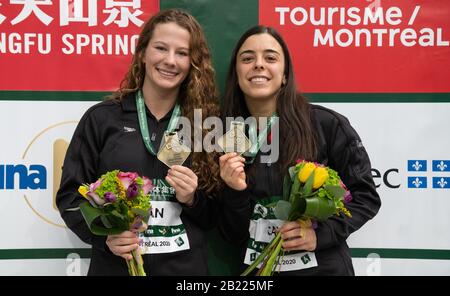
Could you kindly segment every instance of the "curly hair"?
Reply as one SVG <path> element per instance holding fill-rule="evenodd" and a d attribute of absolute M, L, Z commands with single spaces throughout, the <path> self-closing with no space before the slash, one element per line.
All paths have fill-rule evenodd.
<path fill-rule="evenodd" d="M 190 121 L 193 129 L 191 135 L 201 133 L 204 137 L 209 131 L 199 126 L 194 126 L 194 109 L 198 109 L 202 110 L 202 118 L 213 116 L 219 116 L 218 93 L 215 80 L 215 72 L 212 66 L 211 56 L 204 33 L 200 25 L 191 14 L 179 9 L 168 9 L 159 12 L 147 21 L 140 34 L 133 58 L 127 74 L 120 84 L 120 89 L 108 98 L 121 101 L 127 94 L 135 92 L 142 88 L 144 82 L 145 72 L 145 66 L 141 59 L 153 34 L 155 27 L 159 24 L 170 23 L 174 23 L 188 31 L 190 35 L 189 53 L 190 57 L 191 65 L 188 75 L 181 85 L 178 97 L 183 116 L 187 117 Z M 192 169 L 199 176 L 198 183 L 198 189 L 203 190 L 210 196 L 215 195 L 221 183 L 219 174 L 218 157 L 218 153 L 208 153 L 203 150 L 192 154 Z"/>

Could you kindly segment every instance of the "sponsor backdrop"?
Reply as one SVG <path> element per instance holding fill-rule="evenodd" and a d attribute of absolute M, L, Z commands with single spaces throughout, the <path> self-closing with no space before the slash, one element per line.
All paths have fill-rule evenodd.
<path fill-rule="evenodd" d="M 450 140 L 447 129 L 450 124 L 450 82 L 448 76 L 450 65 L 450 5 L 447 1 L 431 0 L 354 0 L 348 1 L 276 0 L 217 0 L 213 1 L 151 0 L 114 1 L 110 0 L 24 0 L 20 1 L 0 0 L 0 136 L 3 140 L 0 157 L 0 268 L 0 275 L 86 275 L 89 262 L 89 248 L 66 228 L 56 209 L 54 201 L 60 178 L 62 162 L 76 124 L 84 111 L 117 87 L 129 64 L 140 26 L 151 15 L 160 9 L 176 7 L 188 9 L 204 27 L 212 51 L 219 84 L 222 92 L 227 64 L 233 46 L 242 32 L 259 23 L 273 26 L 281 32 L 290 47 L 300 88 L 313 102 L 332 108 L 348 117 L 360 136 L 371 157 L 374 176 L 383 204 L 378 216 L 349 238 L 355 268 L 357 275 L 450 275 L 450 237 L 447 229 L 450 224 Z M 211 273 L 217 275 L 237 274 L 236 250 L 213 231 L 210 235 L 209 253 Z"/>

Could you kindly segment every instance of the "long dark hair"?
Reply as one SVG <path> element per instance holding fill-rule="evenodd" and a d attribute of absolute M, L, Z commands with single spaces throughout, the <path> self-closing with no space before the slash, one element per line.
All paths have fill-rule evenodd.
<path fill-rule="evenodd" d="M 129 93 L 133 93 L 142 88 L 145 76 L 145 66 L 142 61 L 142 57 L 153 35 L 155 29 L 158 24 L 174 23 L 187 30 L 190 35 L 190 52 L 191 66 L 189 74 L 181 84 L 178 96 L 178 100 L 181 106 L 183 116 L 187 117 L 191 122 L 191 126 L 195 128 L 193 123 L 194 115 L 194 109 L 202 109 L 202 118 L 206 118 L 210 116 L 219 116 L 218 97 L 218 93 L 215 80 L 215 72 L 212 65 L 212 61 L 210 53 L 204 33 L 200 25 L 193 16 L 185 11 L 178 9 L 167 9 L 159 12 L 148 20 L 144 26 L 139 36 L 132 62 L 126 75 L 120 85 L 120 88 L 108 98 L 113 100 L 120 101 Z M 199 177 L 199 184 L 198 189 L 204 190 L 210 194 L 215 193 L 221 181 L 219 174 L 218 157 L 218 153 L 207 153 L 203 149 L 201 152 L 193 153 L 192 160 L 193 160 L 192 169 Z M 203 128 L 200 132 L 204 138 L 208 131 Z"/>
<path fill-rule="evenodd" d="M 280 157 L 279 161 L 281 172 L 285 172 L 289 166 L 293 165 L 297 159 L 302 158 L 302 159 L 315 160 L 316 156 L 316 148 L 315 139 L 312 126 L 310 111 L 310 106 L 306 98 L 297 91 L 293 67 L 288 48 L 280 34 L 273 28 L 265 26 L 255 26 L 246 31 L 241 37 L 237 43 L 233 51 L 227 75 L 225 93 L 223 105 L 223 116 L 228 117 L 232 117 L 241 116 L 245 117 L 250 116 L 244 97 L 244 95 L 238 83 L 236 68 L 237 55 L 244 42 L 252 35 L 267 33 L 277 40 L 283 51 L 285 59 L 285 65 L 284 74 L 286 81 L 282 86 L 278 94 L 277 103 L 277 112 L 279 117 L 280 139 Z"/>

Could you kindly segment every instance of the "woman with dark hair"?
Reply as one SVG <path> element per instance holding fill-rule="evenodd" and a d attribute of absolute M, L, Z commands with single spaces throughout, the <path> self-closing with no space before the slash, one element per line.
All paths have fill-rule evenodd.
<path fill-rule="evenodd" d="M 259 135 L 267 133 L 268 137 L 258 137 L 257 147 L 261 147 L 269 142 L 272 149 L 279 149 L 279 157 L 262 161 L 271 151 L 256 151 L 252 154 L 244 154 L 245 158 L 235 153 L 228 153 L 220 157 L 220 176 L 227 185 L 221 197 L 220 227 L 223 234 L 228 240 L 241 244 L 243 260 L 246 264 L 251 264 L 266 243 L 274 236 L 272 229 L 278 229 L 284 241 L 282 246 L 292 260 L 282 260 L 281 266 L 277 266 L 275 270 L 288 275 L 354 275 L 349 248 L 346 242 L 347 237 L 376 215 L 381 204 L 372 178 L 370 160 L 358 135 L 344 116 L 324 107 L 310 104 L 297 90 L 292 63 L 287 46 L 278 32 L 272 28 L 258 25 L 244 33 L 236 45 L 232 55 L 227 78 L 222 117 L 243 117 L 268 118 L 272 125 L 259 126 Z M 252 213 L 258 211 L 263 213 L 268 210 L 266 205 L 279 199 L 282 194 L 284 177 L 288 172 L 288 168 L 294 165 L 299 158 L 320 163 L 336 170 L 352 194 L 353 200 L 345 206 L 353 214 L 352 218 L 335 216 L 313 225 L 303 225 L 297 221 L 284 223 L 283 221 L 260 218 L 252 220 Z"/>
<path fill-rule="evenodd" d="M 188 13 L 175 9 L 161 11 L 155 15 L 143 26 L 129 70 L 118 91 L 110 96 L 108 100 L 95 105 L 86 112 L 79 123 L 66 154 L 60 188 L 57 195 L 57 205 L 66 224 L 81 240 L 93 246 L 89 271 L 89 275 L 128 275 L 127 265 L 124 259 L 131 260 L 131 251 L 140 248 L 143 253 L 144 267 L 148 275 L 207 275 L 207 250 L 205 230 L 211 228 L 214 214 L 212 198 L 207 197 L 216 192 L 219 181 L 219 168 L 215 154 L 203 151 L 192 153 L 184 163 L 171 164 L 169 169 L 157 155 L 167 131 L 173 135 L 180 121 L 187 118 L 190 135 L 195 135 L 193 125 L 194 109 L 200 109 L 204 117 L 218 115 L 217 92 L 210 55 L 204 34 L 198 22 Z M 118 235 L 98 236 L 91 234 L 80 212 L 67 210 L 78 206 L 83 199 L 77 192 L 79 184 L 95 182 L 106 171 L 117 170 L 134 172 L 152 179 L 154 188 L 151 193 L 152 213 L 148 230 L 138 236 L 129 230 Z M 201 130 L 203 134 L 209 131 Z"/>

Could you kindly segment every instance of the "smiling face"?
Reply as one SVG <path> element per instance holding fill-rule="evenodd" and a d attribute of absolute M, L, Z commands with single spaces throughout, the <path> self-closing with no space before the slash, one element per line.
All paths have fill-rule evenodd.
<path fill-rule="evenodd" d="M 243 44 L 238 51 L 236 59 L 236 72 L 238 79 L 239 86 L 244 94 L 247 101 L 269 101 L 276 100 L 279 91 L 282 85 L 284 79 L 285 60 L 282 48 L 275 38 L 266 33 L 251 35 Z"/>
<path fill-rule="evenodd" d="M 181 84 L 189 73 L 190 67 L 190 35 L 188 31 L 175 23 L 171 22 L 156 25 L 146 49 L 142 57 L 142 61 L 145 65 L 145 73 L 144 87 L 151 87 L 161 92 L 174 91 L 178 91 Z"/>

